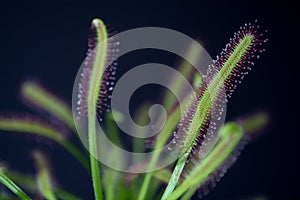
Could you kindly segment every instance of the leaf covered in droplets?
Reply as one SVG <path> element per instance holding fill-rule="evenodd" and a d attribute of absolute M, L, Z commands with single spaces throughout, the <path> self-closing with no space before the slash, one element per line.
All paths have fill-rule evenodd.
<path fill-rule="evenodd" d="M 172 150 L 176 149 L 179 154 L 179 158 L 173 172 L 167 187 L 162 197 L 163 200 L 167 199 L 171 194 L 179 177 L 186 163 L 190 162 L 192 157 L 195 155 L 201 160 L 214 148 L 218 138 L 219 132 L 219 125 L 223 123 L 217 123 L 224 116 L 227 100 L 231 95 L 235 89 L 238 83 L 240 83 L 244 76 L 250 68 L 248 65 L 253 65 L 253 59 L 254 57 L 258 58 L 258 53 L 263 52 L 262 46 L 267 40 L 261 39 L 263 35 L 257 31 L 259 27 L 255 21 L 255 25 L 247 24 L 238 31 L 223 50 L 221 54 L 208 69 L 207 74 L 203 77 L 203 81 L 198 90 L 195 91 L 196 95 L 192 96 L 191 101 L 186 110 L 183 117 L 177 126 L 172 143 L 175 147 L 171 148 Z"/>
<path fill-rule="evenodd" d="M 226 90 L 226 94 L 227 98 L 231 96 L 237 86 L 248 72 L 254 64 L 254 60 L 259 58 L 261 56 L 259 54 L 265 51 L 263 44 L 268 40 L 263 38 L 263 34 L 259 29 L 259 25 L 257 25 L 257 21 L 255 21 L 254 24 L 248 23 L 243 26 L 234 34 L 233 38 L 230 38 L 230 41 L 221 52 L 220 56 L 217 56 L 216 60 L 214 60 L 214 64 L 210 66 L 205 77 L 205 82 L 209 83 L 215 76 L 223 70 L 222 74 L 226 75 L 226 79 L 224 81 L 224 85 Z M 229 71 L 230 67 L 232 69 Z"/>
<path fill-rule="evenodd" d="M 214 145 L 211 141 L 219 131 L 220 127 L 218 123 L 221 119 L 223 117 L 227 100 L 232 94 L 235 89 L 250 69 L 249 65 L 253 65 L 253 59 L 258 58 L 260 53 L 264 51 L 262 44 L 268 40 L 262 38 L 263 34 L 258 31 L 259 27 L 255 21 L 255 25 L 247 24 L 238 31 L 223 50 L 221 54 L 208 69 L 207 73 L 203 78 L 203 82 L 198 87 L 196 91 L 196 96 L 191 98 L 190 104 L 188 106 L 174 133 L 174 140 L 173 142 L 177 148 L 181 148 L 183 153 L 191 149 L 191 154 L 201 154 L 200 159 L 204 157 L 209 152 L 202 152 L 211 150 L 203 150 L 203 145 Z"/>
<path fill-rule="evenodd" d="M 96 25 L 98 23 L 93 23 L 91 27 L 90 36 L 88 44 L 89 50 L 88 48 L 87 56 L 83 63 L 83 67 L 78 88 L 78 95 L 77 108 L 78 116 L 87 116 L 88 108 L 88 102 L 90 86 L 93 71 L 95 67 L 102 68 L 103 72 L 99 72 L 101 78 L 96 89 L 97 96 L 96 103 L 96 107 L 98 116 L 101 121 L 104 113 L 109 111 L 110 105 L 110 100 L 113 88 L 115 83 L 115 79 L 117 64 L 116 60 L 117 56 L 119 42 L 116 41 L 116 36 L 113 35 L 117 32 L 106 30 L 109 33 L 105 34 L 100 33 L 102 29 L 107 29 L 104 24 Z M 97 57 L 102 56 L 102 59 Z"/>

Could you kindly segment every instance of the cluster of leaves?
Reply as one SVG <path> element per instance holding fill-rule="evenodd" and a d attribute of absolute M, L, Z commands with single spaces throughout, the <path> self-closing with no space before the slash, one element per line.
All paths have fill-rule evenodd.
<path fill-rule="evenodd" d="M 107 100 L 106 91 L 111 89 L 107 82 L 112 79 L 115 69 L 115 65 L 110 63 L 111 44 L 107 43 L 109 35 L 103 22 L 96 18 L 92 23 L 92 36 L 89 42 L 89 51 L 79 88 L 78 115 L 85 115 L 88 121 L 89 155 L 71 142 L 64 134 L 62 128 L 34 116 L 16 117 L 9 118 L 5 117 L 0 117 L 0 130 L 7 131 L 20 132 L 46 138 L 55 142 L 67 150 L 83 167 L 91 176 L 96 200 L 133 199 L 143 200 L 148 199 L 191 199 L 197 190 L 200 196 L 208 193 L 209 189 L 213 187 L 235 161 L 244 145 L 250 140 L 266 125 L 268 118 L 266 113 L 261 112 L 227 123 L 220 129 L 206 129 L 212 119 L 218 120 L 223 110 L 220 102 L 222 98 L 222 90 L 226 90 L 225 101 L 229 98 L 238 84 L 243 78 L 258 53 L 264 51 L 261 47 L 263 41 L 256 25 L 247 24 L 241 28 L 208 70 L 207 74 L 203 77 L 193 72 L 184 61 L 177 70 L 188 76 L 194 84 L 197 93 L 192 99 L 190 94 L 185 94 L 185 101 L 189 102 L 183 117 L 180 112 L 180 107 L 169 92 L 165 94 L 164 104 L 169 111 L 169 116 L 163 129 L 158 135 L 151 148 L 155 150 L 164 146 L 170 139 L 181 150 L 179 159 L 176 163 L 162 169 L 144 174 L 133 174 L 121 172 L 103 165 L 92 155 L 97 155 L 96 126 L 96 113 L 104 114 L 103 120 L 110 136 L 117 145 L 122 146 L 122 140 L 118 129 L 113 121 L 111 113 L 107 111 Z M 26 176 L 1 168 L 0 173 L 0 182 L 23 200 L 31 199 L 20 187 L 32 194 L 39 193 L 36 195 L 50 200 L 61 199 L 82 199 L 75 195 L 65 191 L 53 183 L 47 160 L 43 153 L 39 151 L 34 151 L 33 155 L 36 161 L 38 171 L 35 176 Z M 68 105 L 39 85 L 33 82 L 25 82 L 21 88 L 21 94 L 27 102 L 51 114 L 63 124 L 64 129 L 69 129 L 76 135 L 72 112 Z M 219 134 L 218 142 L 205 158 L 200 156 L 203 146 L 207 141 L 208 135 Z M 143 152 L 147 150 L 147 144 L 134 137 L 133 143 L 133 152 Z M 136 113 L 136 120 L 142 124 L 147 121 L 145 113 L 148 106 L 144 105 Z M 149 168 L 157 164 L 157 156 L 153 156 L 149 163 L 140 163 L 130 168 Z M 15 199 L 9 195 L 0 194 L 1 199 Z M 176 83 L 178 92 L 183 90 L 180 84 Z M 121 156 L 111 152 L 115 160 Z"/>

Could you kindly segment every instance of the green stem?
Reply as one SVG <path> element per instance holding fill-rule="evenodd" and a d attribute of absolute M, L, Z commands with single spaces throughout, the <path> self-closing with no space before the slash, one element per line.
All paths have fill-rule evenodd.
<path fill-rule="evenodd" d="M 115 169 L 109 168 L 108 168 L 104 177 L 105 186 L 105 199 L 108 200 L 114 200 L 115 198 L 115 191 L 117 182 L 116 178 L 117 179 L 119 175 L 118 173 L 120 172 L 113 170 Z"/>
<path fill-rule="evenodd" d="M 194 187 L 189 188 L 186 193 L 182 196 L 180 200 L 190 200 L 197 190 L 199 188 L 196 186 L 192 186 Z"/>
<path fill-rule="evenodd" d="M 198 188 L 206 181 L 210 174 L 212 174 L 217 168 L 223 164 L 237 146 L 243 135 L 243 131 L 241 127 L 235 123 L 226 123 L 222 129 L 219 141 L 212 151 L 203 159 L 201 161 L 190 173 L 184 180 L 182 183 L 180 183 L 168 198 L 168 200 L 174 200 L 178 199 L 181 195 L 189 189 L 195 186 Z"/>
<path fill-rule="evenodd" d="M 139 193 L 138 200 L 143 200 L 145 196 L 149 185 L 152 177 L 152 174 L 151 173 L 147 173 L 145 176 L 141 189 Z"/>
<path fill-rule="evenodd" d="M 101 183 L 100 174 L 100 170 L 98 161 L 96 157 L 97 155 L 97 149 L 96 132 L 95 128 L 96 126 L 95 122 L 96 120 L 95 115 L 91 114 L 89 114 L 88 127 L 89 141 L 90 157 L 90 161 L 92 177 L 93 184 L 94 190 L 95 199 L 98 200 L 103 200 Z"/>
<path fill-rule="evenodd" d="M 0 170 L 0 183 L 1 183 L 7 187 L 9 189 L 22 200 L 31 200 L 31 198 L 24 192 L 10 179 L 3 173 L 1 169 Z"/>
<path fill-rule="evenodd" d="M 154 149 L 158 149 L 164 145 L 172 131 L 180 119 L 181 113 L 180 114 L 181 109 L 179 105 L 176 109 L 171 115 L 168 119 L 165 126 L 158 139 L 157 140 L 156 148 Z M 139 200 L 143 200 L 144 199 L 153 174 L 154 173 L 147 173 L 144 179 L 141 190 L 139 194 Z M 173 103 L 174 103 L 173 94 L 168 92 L 165 97 L 164 102 L 165 106 L 168 110 Z M 179 68 L 179 70 L 182 74 L 186 75 L 190 74 L 192 68 L 187 66 L 187 62 L 183 62 Z M 195 54 L 193 45 L 192 47 L 191 45 L 187 54 L 188 57 L 193 60 L 198 59 L 193 55 L 197 55 L 199 54 Z M 150 163 L 150 167 L 155 166 L 158 157 L 154 155 L 151 159 Z M 180 84 L 177 84 L 176 80 L 172 80 L 172 84 L 176 90 L 177 91 L 181 90 L 180 89 Z M 187 104 L 189 100 L 189 95 L 183 100 L 183 105 L 187 105 Z"/>
<path fill-rule="evenodd" d="M 154 148 L 155 150 L 159 149 L 164 146 L 168 139 L 172 133 L 172 131 L 176 126 L 181 116 L 181 112 L 180 107 L 177 107 L 175 111 L 171 114 L 166 123 L 163 129 L 159 134 Z M 151 173 L 147 173 L 145 176 L 138 198 L 138 200 L 144 200 L 153 174 Z M 157 161 L 159 157 L 159 156 L 157 153 L 152 156 L 150 161 L 149 168 L 150 169 L 154 166 L 155 166 Z M 184 103 L 185 106 L 190 98 L 185 98 Z"/>
<path fill-rule="evenodd" d="M 95 32 L 97 36 L 97 42 L 96 53 L 92 67 L 92 70 L 89 82 L 87 107 L 88 111 L 88 135 L 89 143 L 90 159 L 92 178 L 94 190 L 95 200 L 101 200 L 103 199 L 102 195 L 102 191 L 100 175 L 100 167 L 97 158 L 97 148 L 96 125 L 96 120 L 97 122 L 96 116 L 97 104 L 102 81 L 105 65 L 107 49 L 107 33 L 106 28 L 103 22 L 99 19 L 94 19 L 92 22 L 92 28 Z"/>
<path fill-rule="evenodd" d="M 168 198 L 173 191 L 177 183 L 183 169 L 185 165 L 187 159 L 189 155 L 190 151 L 189 151 L 180 157 L 176 165 L 171 177 L 163 195 L 161 199 L 162 200 L 164 200 Z"/>
<path fill-rule="evenodd" d="M 20 173 L 9 171 L 6 172 L 6 173 L 11 179 L 12 180 L 19 185 L 20 185 L 29 192 L 31 193 L 35 193 L 36 191 L 36 179 L 31 175 L 25 175 Z M 66 191 L 61 188 L 55 187 L 54 190 L 54 192 L 59 199 L 68 200 L 82 200 L 82 199 L 74 194 L 70 193 Z"/>
<path fill-rule="evenodd" d="M 140 192 L 138 198 L 138 200 L 144 200 L 147 192 L 147 190 L 149 186 L 153 173 L 147 173 L 145 176 Z M 158 153 L 154 153 L 152 157 L 151 158 L 149 166 L 149 170 L 150 169 L 154 166 L 155 166 L 159 157 L 159 154 Z M 158 142 L 156 147 L 157 147 L 160 146 Z M 159 141 L 161 141 L 160 139 Z M 158 148 L 154 148 L 156 149 Z"/>

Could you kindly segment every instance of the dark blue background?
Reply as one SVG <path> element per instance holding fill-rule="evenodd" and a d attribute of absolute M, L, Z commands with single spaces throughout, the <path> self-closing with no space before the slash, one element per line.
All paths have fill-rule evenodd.
<path fill-rule="evenodd" d="M 297 86 L 298 59 L 299 48 L 298 44 L 299 8 L 294 4 L 283 1 L 281 3 L 252 0 L 232 2 L 218 1 L 194 1 L 150 2 L 100 1 L 93 2 L 64 0 L 55 3 L 51 1 L 35 2 L 0 2 L 0 82 L 1 90 L 0 109 L 1 113 L 14 112 L 28 112 L 27 108 L 20 103 L 17 92 L 22 81 L 28 78 L 35 78 L 39 80 L 70 103 L 74 78 L 81 63 L 85 57 L 89 27 L 91 20 L 95 17 L 100 17 L 120 32 L 132 28 L 147 26 L 153 26 L 164 27 L 176 30 L 201 40 L 204 46 L 213 58 L 219 53 L 239 26 L 257 19 L 263 28 L 268 30 L 267 37 L 269 41 L 266 45 L 266 51 L 242 84 L 238 88 L 228 106 L 227 119 L 232 119 L 250 111 L 263 108 L 271 112 L 272 116 L 272 122 L 264 137 L 248 145 L 237 162 L 223 179 L 206 199 L 235 199 L 263 194 L 275 199 L 295 199 L 300 198 L 298 187 L 299 173 L 299 157 L 298 150 L 300 139 L 299 132 L 297 128 L 298 112 L 297 97 L 299 90 Z M 80 166 L 62 149 L 54 144 L 37 143 L 26 137 L 0 133 L 0 159 L 8 162 L 12 168 L 27 172 L 34 172 L 33 162 L 29 155 L 29 149 L 42 148 L 48 152 L 58 181 L 66 188 L 90 199 L 92 194 L 90 178 L 85 174 Z M 133 60 L 133 63 L 145 61 L 141 57 L 139 61 Z"/>

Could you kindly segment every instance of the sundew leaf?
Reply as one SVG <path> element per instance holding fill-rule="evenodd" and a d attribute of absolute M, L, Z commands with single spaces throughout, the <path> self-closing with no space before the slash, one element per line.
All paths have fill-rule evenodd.
<path fill-rule="evenodd" d="M 10 117 L 12 118 L 5 117 L 1 117 L 0 120 L 0 130 L 7 131 L 13 131 L 27 133 L 45 137 L 50 139 L 58 143 L 62 143 L 65 139 L 65 138 L 61 132 L 54 127 L 53 127 L 46 123 L 41 122 L 41 120 L 37 118 L 29 116 L 24 116 L 26 117 Z"/>
<path fill-rule="evenodd" d="M 50 113 L 58 118 L 63 122 L 75 133 L 76 131 L 74 124 L 71 108 L 58 97 L 48 91 L 44 88 L 38 84 L 32 81 L 27 81 L 22 84 L 21 89 L 20 91 L 22 96 L 25 100 L 38 107 Z"/>
<path fill-rule="evenodd" d="M 245 64 L 253 64 L 252 58 L 257 57 L 258 53 L 263 51 L 261 48 L 262 43 L 266 41 L 260 39 L 262 35 L 257 33 L 258 26 L 254 25 L 252 26 L 247 24 L 238 31 L 230 42 L 223 51 L 212 66 L 210 66 L 204 80 L 204 84 L 199 87 L 197 99 L 193 100 L 190 107 L 186 112 L 186 116 L 179 125 L 181 127 L 175 134 L 175 141 L 178 137 L 176 143 L 183 142 L 183 152 L 185 152 L 195 144 L 200 148 L 205 139 L 205 135 L 207 134 L 207 127 L 210 125 L 212 116 L 219 117 L 223 112 L 222 103 L 227 99 L 221 99 L 222 97 L 220 93 L 225 86 L 226 96 L 228 99 L 232 94 L 238 83 L 242 80 L 244 76 L 250 68 Z"/>
<path fill-rule="evenodd" d="M 91 53 L 93 61 L 91 64 L 90 78 L 88 82 L 87 91 L 88 89 L 87 98 L 87 102 L 82 105 L 87 105 L 88 125 L 89 151 L 90 151 L 90 161 L 92 176 L 95 199 L 98 200 L 103 200 L 102 193 L 102 188 L 100 176 L 100 170 L 98 161 L 96 158 L 97 154 L 96 123 L 96 116 L 99 93 L 102 81 L 102 76 L 104 72 L 105 68 L 106 59 L 107 51 L 107 31 L 105 26 L 103 22 L 99 19 L 94 19 L 92 22 L 92 31 L 95 32 L 96 36 L 95 50 L 94 55 Z M 88 75 L 83 75 L 83 78 L 88 77 Z"/>
<path fill-rule="evenodd" d="M 110 106 L 109 101 L 111 97 L 111 93 L 113 89 L 115 82 L 115 76 L 117 67 L 117 63 L 115 60 L 117 56 L 117 49 L 119 42 L 115 41 L 114 34 L 116 33 L 108 30 L 103 22 L 99 19 L 94 19 L 91 26 L 91 31 L 88 44 L 89 50 L 88 48 L 87 56 L 82 65 L 82 70 L 80 80 L 78 87 L 77 106 L 76 110 L 78 118 L 82 117 L 86 117 L 88 114 L 88 105 L 90 104 L 97 114 L 99 119 L 102 120 L 104 114 L 109 110 Z"/>
<path fill-rule="evenodd" d="M 201 148 L 205 142 L 205 139 L 208 132 L 208 128 L 211 124 L 211 118 L 219 119 L 225 108 L 221 105 L 228 101 L 222 97 L 222 91 L 225 87 L 226 94 L 226 98 L 230 98 L 238 83 L 240 83 L 244 76 L 250 68 L 247 64 L 253 65 L 253 57 L 258 58 L 258 53 L 263 52 L 262 44 L 268 40 L 261 40 L 262 34 L 258 32 L 259 25 L 255 25 L 247 24 L 239 30 L 230 41 L 215 62 L 209 68 L 202 84 L 199 88 L 196 98 L 193 99 L 184 116 L 179 124 L 179 128 L 174 137 L 175 142 L 182 151 L 181 155 L 178 161 L 168 185 L 162 198 L 164 200 L 170 195 L 175 187 L 186 161 L 190 154 L 201 154 Z M 218 133 L 216 131 L 209 134 L 212 135 Z M 215 127 L 215 121 L 211 126 Z"/>
<path fill-rule="evenodd" d="M 6 117 L 0 117 L 0 130 L 5 131 L 19 132 L 38 136 L 41 136 L 54 141 L 61 145 L 63 147 L 82 164 L 85 169 L 89 171 L 88 163 L 85 156 L 83 155 L 81 151 L 64 137 L 64 135 L 61 131 L 45 122 L 43 122 L 38 118 L 30 116 L 25 116 L 23 117 L 14 117 L 10 118 Z"/>
<path fill-rule="evenodd" d="M 88 136 L 90 157 L 90 161 L 95 199 L 98 200 L 103 200 L 99 164 L 97 158 L 98 151 L 96 131 L 96 126 L 97 118 L 102 119 L 102 113 L 109 111 L 108 99 L 111 97 L 107 94 L 113 89 L 114 82 L 115 66 L 112 62 L 116 59 L 113 49 L 117 44 L 108 40 L 109 34 L 107 28 L 101 19 L 93 19 L 91 26 L 91 36 L 88 43 L 89 47 L 88 54 L 83 64 L 83 68 L 79 85 L 78 84 L 77 99 L 77 108 L 76 106 L 77 113 L 76 118 L 81 119 L 79 118 L 87 119 Z"/>

